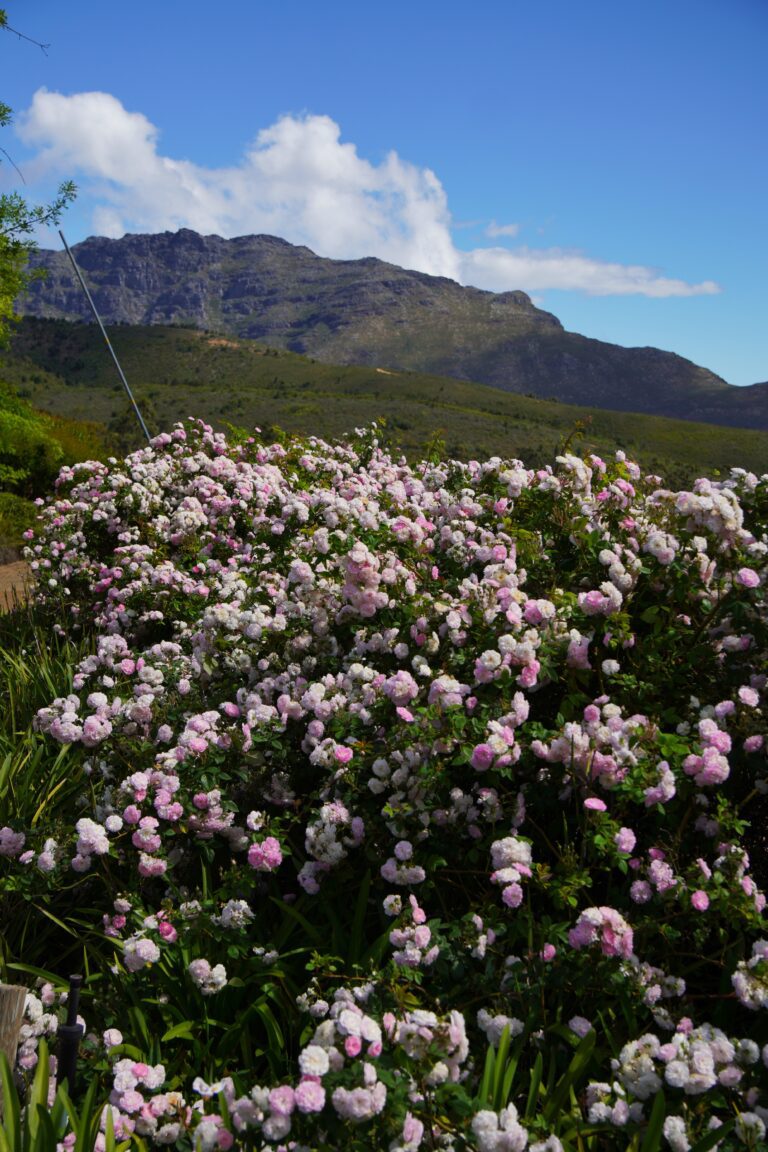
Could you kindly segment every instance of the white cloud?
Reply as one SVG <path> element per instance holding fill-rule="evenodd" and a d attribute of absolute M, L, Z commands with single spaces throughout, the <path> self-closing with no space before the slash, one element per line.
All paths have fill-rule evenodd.
<path fill-rule="evenodd" d="M 339 126 L 326 115 L 286 116 L 260 132 L 237 166 L 213 169 L 165 156 L 158 149 L 159 130 L 142 114 L 127 111 L 116 97 L 98 91 L 65 96 L 41 88 L 19 123 L 19 135 L 37 154 L 26 166 L 27 179 L 75 177 L 94 206 L 91 223 L 96 234 L 118 236 L 126 232 L 174 230 L 183 227 L 224 236 L 271 233 L 335 259 L 375 256 L 399 265 L 494 290 L 520 289 L 539 292 L 554 288 L 576 290 L 592 295 L 639 294 L 658 297 L 709 294 L 720 290 L 711 280 L 697 285 L 665 277 L 650 268 L 603 262 L 577 252 L 519 247 L 480 247 L 468 252 L 455 247 L 446 193 L 434 172 L 405 161 L 393 151 L 378 165 L 359 157 L 354 144 L 341 142 Z M 491 224 L 488 236 L 515 236 L 518 226 Z"/>
<path fill-rule="evenodd" d="M 519 231 L 519 225 L 514 223 L 503 225 L 497 224 L 494 219 L 485 229 L 485 234 L 490 238 L 496 238 L 501 236 L 516 237 Z"/>
<path fill-rule="evenodd" d="M 478 284 L 495 291 L 507 290 L 513 283 L 523 287 L 527 291 L 540 292 L 550 289 L 572 290 L 595 296 L 640 294 L 651 297 L 687 296 L 718 293 L 719 287 L 714 281 L 706 281 L 692 286 L 681 280 L 668 278 L 647 267 L 598 261 L 578 252 L 556 248 L 542 249 L 488 247 L 462 254 L 461 278 L 464 283 Z"/>

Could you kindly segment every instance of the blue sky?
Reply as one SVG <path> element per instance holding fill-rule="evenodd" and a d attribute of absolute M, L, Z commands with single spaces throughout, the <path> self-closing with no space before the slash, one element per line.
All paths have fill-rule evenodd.
<path fill-rule="evenodd" d="M 43 198 L 62 178 L 75 178 L 80 196 L 63 223 L 70 244 L 92 234 L 119 235 L 187 226 L 224 235 L 271 232 L 330 257 L 375 256 L 493 290 L 522 288 L 575 332 L 626 345 L 653 345 L 680 353 L 738 385 L 768 380 L 767 259 L 768 4 L 763 0 L 526 0 L 348 2 L 344 0 L 227 0 L 219 4 L 36 0 L 4 0 L 10 26 L 49 45 L 47 53 L 7 33 L 0 36 L 0 98 L 15 108 L 16 124 L 0 141 L 25 176 L 26 188 L 6 160 L 0 167 L 0 188 Z"/>

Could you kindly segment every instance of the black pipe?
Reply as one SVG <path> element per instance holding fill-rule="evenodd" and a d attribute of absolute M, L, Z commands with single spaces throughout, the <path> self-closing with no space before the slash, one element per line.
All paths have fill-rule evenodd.
<path fill-rule="evenodd" d="M 66 1023 L 58 1027 L 59 1044 L 58 1053 L 58 1082 L 67 1079 L 69 1095 L 74 1098 L 76 1087 L 76 1070 L 79 1045 L 85 1027 L 77 1022 L 80 991 L 83 981 L 82 975 L 72 975 L 69 979 L 69 992 Z"/>

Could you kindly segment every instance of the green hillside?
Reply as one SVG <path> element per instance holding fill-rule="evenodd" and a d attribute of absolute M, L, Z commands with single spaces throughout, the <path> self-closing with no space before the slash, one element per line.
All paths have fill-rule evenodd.
<path fill-rule="evenodd" d="M 38 410 L 6 383 L 0 370 L 0 563 L 13 558 L 21 543 L 21 535 L 35 517 L 31 498 L 47 494 L 62 464 L 106 456 L 112 445 L 104 427 L 91 421 L 73 419 L 65 415 Z"/>
<path fill-rule="evenodd" d="M 739 466 L 762 472 L 768 460 L 768 433 L 622 412 L 586 408 L 508 393 L 486 386 L 447 378 L 368 367 L 338 367 L 252 342 L 179 327 L 117 326 L 109 334 L 131 386 L 140 399 L 150 430 L 158 431 L 189 415 L 204 418 L 219 428 L 229 423 L 245 427 L 274 425 L 289 431 L 332 437 L 383 417 L 389 439 L 409 456 L 418 456 L 438 433 L 450 454 L 465 458 L 492 455 L 518 456 L 531 466 L 547 463 L 576 429 L 572 449 L 610 453 L 621 447 L 671 485 L 684 485 L 697 475 Z M 14 385 L 33 405 L 70 418 L 100 421 L 135 446 L 141 441 L 109 355 L 95 326 L 27 318 L 21 322 L 10 351 L 0 357 L 0 378 Z"/>

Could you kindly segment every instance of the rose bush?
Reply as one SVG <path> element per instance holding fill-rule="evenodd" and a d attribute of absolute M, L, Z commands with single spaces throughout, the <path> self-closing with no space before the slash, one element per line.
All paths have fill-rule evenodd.
<path fill-rule="evenodd" d="M 78 795 L 0 833 L 7 884 L 78 928 L 87 960 L 85 1073 L 106 1078 L 117 1137 L 203 1147 L 536 1149 L 658 1147 L 758 1147 L 768 1122 L 768 950 L 759 831 L 768 784 L 766 715 L 768 479 L 740 471 L 672 493 L 619 452 L 613 461 L 565 454 L 539 472 L 511 460 L 408 463 L 388 457 L 369 428 L 349 443 L 236 441 L 191 421 L 126 459 L 64 468 L 28 547 L 40 607 L 57 629 L 92 637 L 91 649 L 35 722 L 52 746 L 67 746 Z M 35 1037 L 55 1030 L 56 969 L 30 1002 L 21 1066 L 35 1065 Z"/>

